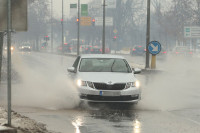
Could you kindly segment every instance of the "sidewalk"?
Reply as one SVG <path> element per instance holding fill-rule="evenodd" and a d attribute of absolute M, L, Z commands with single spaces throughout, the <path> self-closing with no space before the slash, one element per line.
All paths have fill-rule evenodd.
<path fill-rule="evenodd" d="M 0 126 L 0 133 L 17 133 L 17 130 L 16 129 L 4 126 Z"/>
<path fill-rule="evenodd" d="M 10 128 L 3 125 L 6 125 L 7 121 L 7 112 L 4 108 L 0 106 L 0 133 L 53 133 L 52 131 L 48 131 L 46 128 L 46 125 L 35 121 L 35 120 L 29 118 L 25 116 L 23 116 L 14 111 L 13 110 L 11 114 L 12 118 L 11 120 L 12 126 L 14 128 Z"/>

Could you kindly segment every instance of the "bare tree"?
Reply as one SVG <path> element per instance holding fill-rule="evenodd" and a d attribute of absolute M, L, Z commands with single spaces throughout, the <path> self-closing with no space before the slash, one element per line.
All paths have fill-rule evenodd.
<path fill-rule="evenodd" d="M 50 13 L 49 8 L 48 1 L 32 0 L 30 0 L 28 6 L 28 30 L 27 32 L 17 33 L 17 37 L 18 41 L 23 42 L 31 42 L 33 46 L 37 50 L 39 50 L 39 44 L 40 39 L 44 37 L 44 36 L 48 34 L 48 30 L 50 25 Z"/>

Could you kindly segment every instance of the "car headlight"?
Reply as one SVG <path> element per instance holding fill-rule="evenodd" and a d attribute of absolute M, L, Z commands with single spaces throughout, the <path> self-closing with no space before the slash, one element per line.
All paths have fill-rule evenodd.
<path fill-rule="evenodd" d="M 23 49 L 25 47 L 22 46 L 21 48 Z"/>
<path fill-rule="evenodd" d="M 136 87 L 139 88 L 140 86 L 140 82 L 138 81 L 134 81 L 136 82 L 130 82 L 126 83 L 126 85 L 125 89 L 132 87 Z"/>
<path fill-rule="evenodd" d="M 30 49 L 32 47 L 29 46 L 28 48 Z"/>
<path fill-rule="evenodd" d="M 83 81 L 79 79 L 78 81 L 77 79 L 77 86 L 79 87 L 83 86 L 87 86 L 87 85 L 86 81 Z"/>
<path fill-rule="evenodd" d="M 135 87 L 139 88 L 140 86 L 140 82 L 139 81 L 135 81 L 135 83 L 134 81 Z"/>
<path fill-rule="evenodd" d="M 14 50 L 14 47 L 11 47 L 11 51 Z"/>

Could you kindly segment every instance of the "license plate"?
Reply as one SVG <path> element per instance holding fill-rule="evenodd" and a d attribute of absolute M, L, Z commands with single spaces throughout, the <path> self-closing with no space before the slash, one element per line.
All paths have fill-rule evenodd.
<path fill-rule="evenodd" d="M 106 91 L 100 91 L 99 94 L 101 96 L 120 96 L 122 94 L 120 92 L 116 92 Z"/>

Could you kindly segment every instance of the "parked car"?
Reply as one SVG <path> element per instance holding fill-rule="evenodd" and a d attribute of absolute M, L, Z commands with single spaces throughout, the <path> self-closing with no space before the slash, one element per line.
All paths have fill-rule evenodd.
<path fill-rule="evenodd" d="M 102 52 L 102 48 L 99 46 L 92 46 L 91 50 L 89 51 L 93 54 L 101 54 Z"/>
<path fill-rule="evenodd" d="M 101 54 L 102 52 L 102 46 L 92 46 L 91 50 L 90 48 L 90 53 L 93 54 Z M 110 49 L 106 47 L 105 49 L 105 53 L 108 54 L 110 53 Z"/>
<path fill-rule="evenodd" d="M 63 45 L 63 49 L 62 46 L 58 46 L 57 48 L 57 52 L 60 53 L 62 53 L 62 49 L 64 53 L 71 53 L 72 52 L 72 48 L 71 44 L 66 43 Z"/>
<path fill-rule="evenodd" d="M 81 48 L 81 50 L 83 54 L 90 54 L 91 52 L 92 46 L 90 45 L 82 45 Z"/>
<path fill-rule="evenodd" d="M 131 49 L 130 48 L 130 53 L 133 57 L 134 55 L 137 56 L 145 55 L 146 51 L 146 48 L 143 46 L 137 46 L 139 45 L 135 46 Z"/>
<path fill-rule="evenodd" d="M 40 47 L 40 51 L 46 52 L 47 51 L 48 51 L 49 48 L 48 43 L 49 42 L 43 42 Z"/>
<path fill-rule="evenodd" d="M 193 49 L 192 51 L 189 47 L 185 46 L 178 46 L 174 48 L 173 53 L 174 55 L 179 56 L 192 56 L 193 54 Z"/>
<path fill-rule="evenodd" d="M 156 55 L 162 59 L 165 59 L 167 57 L 168 53 L 167 49 L 163 47 L 162 46 L 160 53 Z"/>
<path fill-rule="evenodd" d="M 135 78 L 134 74 L 139 73 L 142 71 L 139 69 L 132 69 L 124 57 L 115 55 L 103 54 L 84 54 L 82 55 L 77 57 L 72 67 L 68 68 L 68 71 L 71 76 L 74 80 L 79 92 L 80 99 L 92 102 L 122 102 L 137 103 L 141 98 L 141 92 L 140 85 L 139 81 Z"/>

